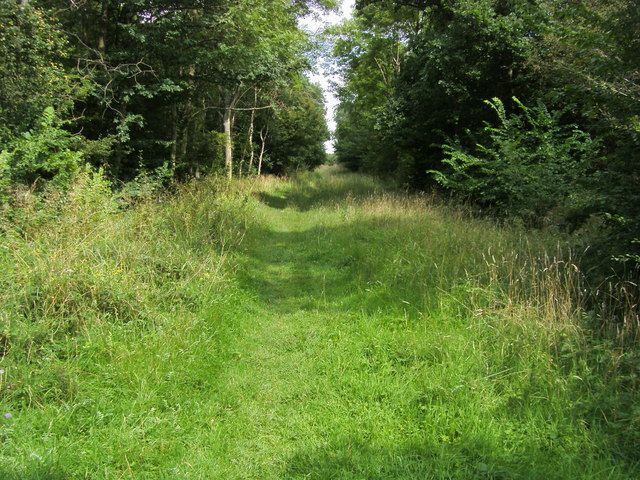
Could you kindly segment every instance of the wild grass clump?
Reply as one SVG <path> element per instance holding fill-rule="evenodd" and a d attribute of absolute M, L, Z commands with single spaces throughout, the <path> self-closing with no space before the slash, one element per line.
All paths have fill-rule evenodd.
<path fill-rule="evenodd" d="M 20 210 L 2 219 L 0 243 L 0 351 L 4 363 L 29 364 L 29 376 L 12 375 L 12 384 L 0 393 L 3 397 L 24 398 L 29 402 L 51 400 L 52 396 L 64 401 L 69 399 L 59 392 L 70 392 L 65 375 L 42 373 L 42 377 L 58 385 L 38 389 L 30 379 L 40 367 L 46 371 L 51 358 L 64 358 L 73 354 L 94 331 L 127 324 L 133 331 L 155 328 L 169 317 L 199 311 L 204 303 L 213 301 L 224 286 L 225 276 L 223 267 L 227 250 L 241 240 L 248 210 L 246 199 L 223 183 L 214 179 L 178 187 L 178 194 L 168 197 L 152 197 L 131 208 L 124 208 L 101 173 L 88 170 L 79 174 L 67 193 L 53 192 L 40 198 L 27 198 L 33 194 L 25 193 Z"/>
<path fill-rule="evenodd" d="M 486 378 L 497 400 L 507 412 L 525 411 L 534 399 L 547 407 L 547 414 L 558 418 L 569 416 L 579 434 L 581 422 L 612 445 L 620 456 L 636 462 L 639 457 L 632 446 L 640 441 L 640 417 L 633 399 L 639 395 L 638 346 L 635 337 L 638 309 L 631 285 L 608 292 L 605 303 L 593 305 L 592 291 L 567 243 L 560 235 L 513 226 L 498 225 L 489 220 L 475 218 L 463 208 L 448 206 L 429 196 L 410 196 L 387 188 L 367 191 L 372 179 L 343 173 L 319 186 L 317 190 L 342 190 L 335 185 L 355 184 L 356 196 L 344 195 L 343 214 L 350 227 L 342 241 L 351 246 L 350 264 L 359 278 L 358 289 L 364 295 L 367 311 L 398 311 L 408 319 L 436 318 L 444 322 L 459 321 L 468 331 L 463 340 L 470 352 L 482 351 Z"/>

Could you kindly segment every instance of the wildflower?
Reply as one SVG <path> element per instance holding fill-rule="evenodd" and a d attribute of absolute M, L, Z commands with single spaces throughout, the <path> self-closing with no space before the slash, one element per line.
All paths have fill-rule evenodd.
<path fill-rule="evenodd" d="M 7 420 L 9 420 L 13 417 L 11 413 L 8 412 L 4 414 L 4 418 Z"/>
<path fill-rule="evenodd" d="M 4 369 L 0 369 L 0 375 L 2 375 L 6 372 L 5 371 Z"/>

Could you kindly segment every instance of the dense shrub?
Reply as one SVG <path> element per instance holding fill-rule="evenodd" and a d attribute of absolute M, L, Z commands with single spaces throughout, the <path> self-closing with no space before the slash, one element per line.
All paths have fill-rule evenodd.
<path fill-rule="evenodd" d="M 66 187 L 75 173 L 80 167 L 83 156 L 82 150 L 84 138 L 73 135 L 61 128 L 60 121 L 52 107 L 47 107 L 42 115 L 37 126 L 14 141 L 7 150 L 2 151 L 2 161 L 4 165 L 4 174 L 0 172 L 6 184 L 17 184 L 30 185 L 37 181 L 52 180 L 57 187 Z"/>
<path fill-rule="evenodd" d="M 497 127 L 487 124 L 479 136 L 479 143 L 471 150 L 458 145 L 444 145 L 444 163 L 450 169 L 431 172 L 441 185 L 489 208 L 501 216 L 514 216 L 522 218 L 527 224 L 540 226 L 545 215 L 577 194 L 580 180 L 591 165 L 597 153 L 597 146 L 588 135 L 573 125 L 563 125 L 560 120 L 562 112 L 550 112 L 543 104 L 529 109 L 517 99 L 513 100 L 520 113 L 509 115 L 500 99 L 485 102 L 497 113 L 499 121 Z"/>
<path fill-rule="evenodd" d="M 95 325 L 134 322 L 144 328 L 154 325 L 165 313 L 179 310 L 195 311 L 212 298 L 210 292 L 221 285 L 224 252 L 241 240 L 248 208 L 242 192 L 232 192 L 225 183 L 211 179 L 198 185 L 192 184 L 179 187 L 180 195 L 158 202 L 161 193 L 152 194 L 148 189 L 133 198 L 114 191 L 102 171 L 82 166 L 72 177 L 66 190 L 52 189 L 40 194 L 29 191 L 21 192 L 21 204 L 0 215 L 0 329 L 4 352 L 15 362 L 29 356 L 36 361 L 52 354 L 70 338 L 75 338 Z M 127 198 L 135 204 L 122 204 Z"/>

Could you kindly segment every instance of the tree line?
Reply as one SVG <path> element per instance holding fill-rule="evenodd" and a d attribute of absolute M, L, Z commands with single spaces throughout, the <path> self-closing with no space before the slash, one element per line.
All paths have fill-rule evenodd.
<path fill-rule="evenodd" d="M 314 8 L 330 8 L 333 0 L 133 0 L 125 2 L 112 0 L 0 0 L 0 189 L 0 203 L 10 203 L 17 189 L 64 188 L 77 170 L 88 164 L 100 169 L 111 179 L 124 182 L 146 175 L 181 179 L 218 171 L 230 177 L 267 172 L 281 173 L 300 168 L 312 167 L 326 161 L 323 144 L 329 135 L 324 117 L 323 93 L 304 76 L 311 63 L 312 38 L 298 27 L 298 19 Z"/>
<path fill-rule="evenodd" d="M 528 226 L 553 228 L 570 235 L 573 243 L 582 254 L 585 268 L 601 279 L 613 273 L 637 275 L 640 262 L 640 36 L 640 10 L 634 0 L 595 0 L 570 2 L 554 0 L 358 0 L 354 18 L 334 30 L 335 54 L 344 82 L 339 91 L 341 103 L 337 116 L 337 158 L 352 168 L 394 178 L 413 188 L 440 188 L 476 205 L 478 211 L 504 219 L 517 219 Z"/>

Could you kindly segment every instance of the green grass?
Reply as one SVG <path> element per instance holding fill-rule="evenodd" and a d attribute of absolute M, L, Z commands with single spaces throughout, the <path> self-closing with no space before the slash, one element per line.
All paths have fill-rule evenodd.
<path fill-rule="evenodd" d="M 0 319 L 3 323 L 0 404 L 13 418 L 0 423 L 0 478 L 15 479 L 565 479 L 626 479 L 640 475 L 593 403 L 614 394 L 606 382 L 598 383 L 586 352 L 588 340 L 580 309 L 571 298 L 578 281 L 570 265 L 544 256 L 544 251 L 557 251 L 557 240 L 472 219 L 459 210 L 388 189 L 373 179 L 330 168 L 288 180 L 266 179 L 223 184 L 211 179 L 185 187 L 163 202 L 146 202 L 124 212 L 114 212 L 98 181 L 85 181 L 64 207 L 47 205 L 51 218 L 7 223 L 0 244 Z M 617 429 L 634 429 L 633 419 Z"/>

